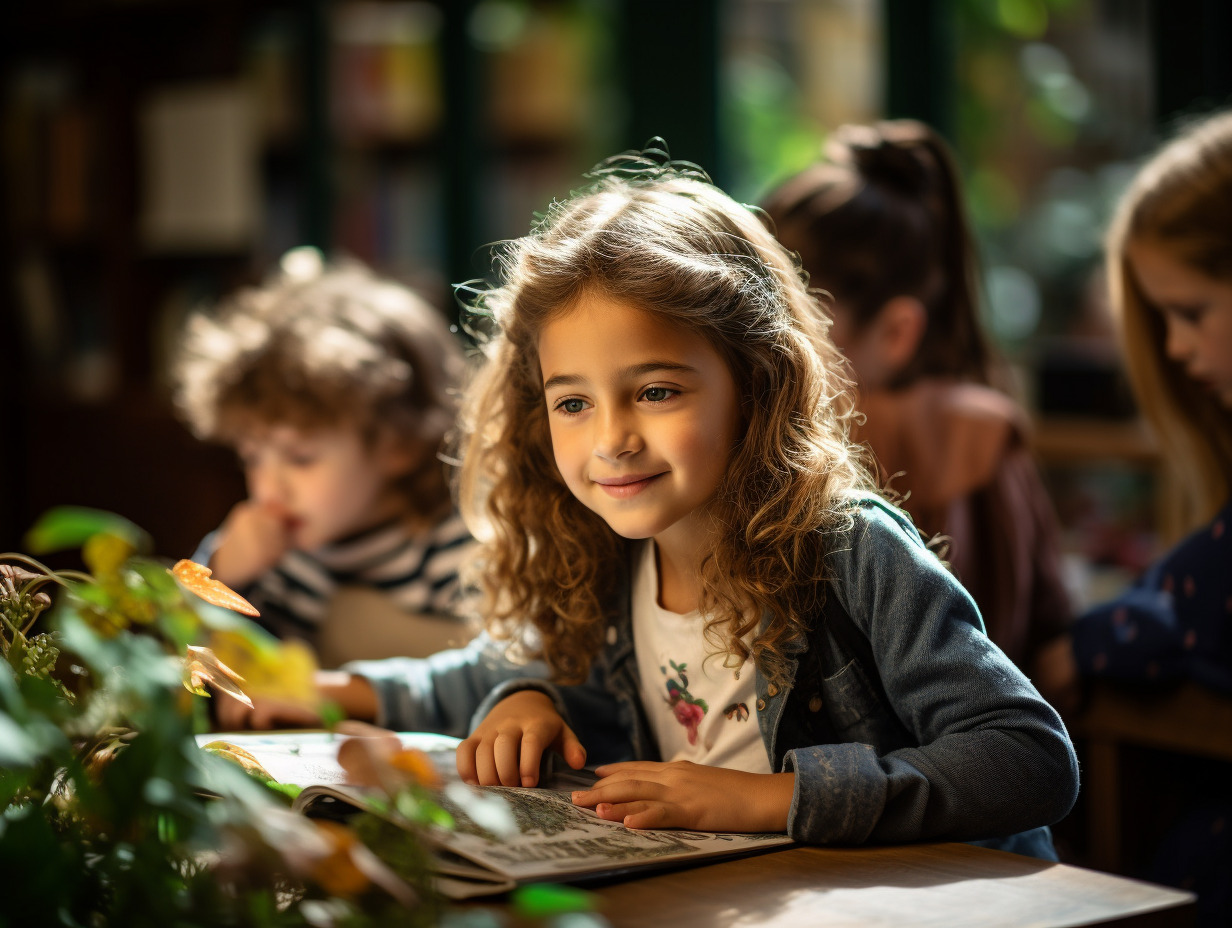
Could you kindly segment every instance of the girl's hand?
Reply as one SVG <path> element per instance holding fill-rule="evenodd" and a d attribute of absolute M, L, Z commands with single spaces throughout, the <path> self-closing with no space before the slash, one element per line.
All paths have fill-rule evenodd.
<path fill-rule="evenodd" d="M 580 769 L 585 763 L 586 752 L 575 734 L 565 723 L 546 694 L 535 690 L 520 690 L 500 701 L 471 735 L 458 746 L 456 757 L 459 775 L 466 783 L 488 786 L 498 785 L 530 787 L 537 786 L 542 755 L 546 749 L 557 750 L 573 769 Z"/>
<path fill-rule="evenodd" d="M 291 547 L 291 534 L 286 515 L 274 507 L 247 500 L 234 506 L 221 527 L 219 543 L 209 562 L 214 578 L 235 589 L 245 587 L 276 565 Z"/>
<path fill-rule="evenodd" d="M 703 831 L 736 832 L 785 832 L 794 789 L 795 773 L 757 774 L 683 761 L 670 762 L 632 762 L 603 765 L 595 771 L 601 778 L 591 789 L 574 791 L 571 796 L 576 805 L 593 808 L 601 819 L 620 822 L 630 828 L 655 829 L 670 828 Z"/>

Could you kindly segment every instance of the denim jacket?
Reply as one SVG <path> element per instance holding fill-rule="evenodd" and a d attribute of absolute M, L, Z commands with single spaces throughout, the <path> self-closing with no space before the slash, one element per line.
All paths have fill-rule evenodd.
<path fill-rule="evenodd" d="M 1077 758 L 1060 718 L 1016 667 L 985 635 L 979 613 L 969 595 L 925 546 L 907 516 L 878 499 L 864 496 L 852 507 L 852 528 L 834 536 L 827 557 L 826 596 L 808 637 L 789 654 L 788 683 L 778 686 L 757 675 L 757 720 L 772 770 L 796 773 L 787 832 L 798 841 L 814 844 L 897 843 L 924 840 L 968 840 L 1048 855 L 1047 831 L 1025 839 L 1017 835 L 1058 821 L 1072 808 L 1078 789 Z M 447 720 L 422 711 L 425 697 L 438 710 L 453 705 L 452 724 L 487 682 L 496 684 L 472 716 L 475 725 L 496 702 L 518 689 L 533 688 L 549 693 L 596 763 L 660 757 L 641 701 L 628 602 L 615 604 L 606 643 L 584 685 L 558 686 L 533 678 L 533 667 L 521 679 L 495 679 L 492 667 L 472 678 L 464 652 L 447 652 L 397 671 L 367 662 L 348 667 L 373 679 L 385 709 L 383 724 L 443 730 L 432 722 Z M 869 640 L 872 667 L 834 629 L 844 619 Z M 438 670 L 462 679 L 438 679 Z"/>

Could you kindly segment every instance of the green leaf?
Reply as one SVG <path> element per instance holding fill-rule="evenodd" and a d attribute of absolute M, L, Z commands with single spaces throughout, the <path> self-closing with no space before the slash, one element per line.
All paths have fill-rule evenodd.
<path fill-rule="evenodd" d="M 64 506 L 53 508 L 42 515 L 27 533 L 24 542 L 27 549 L 36 554 L 44 554 L 69 548 L 80 548 L 92 536 L 104 533 L 112 534 L 126 541 L 139 551 L 151 551 L 152 543 L 149 534 L 130 521 L 114 513 L 83 507 Z"/>
<path fill-rule="evenodd" d="M 181 602 L 183 598 L 174 579 L 168 572 L 166 563 L 146 557 L 134 557 L 129 561 L 128 566 L 131 570 L 149 589 L 152 594 L 171 602 Z"/>
<path fill-rule="evenodd" d="M 0 714 L 0 765 L 9 768 L 32 766 L 37 760 L 39 756 L 38 746 L 35 740 L 7 714 Z"/>
<path fill-rule="evenodd" d="M 324 727 L 331 730 L 347 717 L 345 710 L 337 701 L 327 700 L 320 705 L 319 710 L 322 721 Z"/>
<path fill-rule="evenodd" d="M 595 909 L 595 895 L 573 887 L 545 883 L 525 886 L 514 890 L 511 897 L 514 910 L 518 916 L 525 918 L 541 918 L 568 913 L 591 911 Z"/>
<path fill-rule="evenodd" d="M 292 801 L 302 792 L 304 787 L 294 784 L 283 783 L 273 780 L 262 780 L 270 790 L 283 796 Z"/>

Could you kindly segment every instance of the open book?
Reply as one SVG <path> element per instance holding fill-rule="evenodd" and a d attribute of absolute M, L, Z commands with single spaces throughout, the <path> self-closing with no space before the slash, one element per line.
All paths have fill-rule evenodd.
<path fill-rule="evenodd" d="M 449 898 L 460 899 L 505 892 L 524 882 L 578 883 L 727 857 L 743 856 L 793 843 L 786 834 L 737 834 L 659 830 L 632 830 L 572 804 L 569 792 L 593 781 L 593 774 L 547 766 L 538 788 L 465 787 L 458 778 L 453 756 L 459 739 L 427 733 L 401 733 L 402 745 L 427 753 L 446 785 L 435 800 L 456 819 L 453 830 L 429 829 L 422 834 L 434 852 L 438 891 Z M 304 787 L 292 807 L 307 814 L 335 818 L 364 805 L 371 790 L 346 784 L 346 774 L 336 760 L 338 744 L 345 736 L 314 732 L 197 735 L 199 745 L 222 739 L 251 753 L 275 780 Z M 505 799 L 518 830 L 507 837 L 494 837 L 449 796 L 462 788 Z"/>

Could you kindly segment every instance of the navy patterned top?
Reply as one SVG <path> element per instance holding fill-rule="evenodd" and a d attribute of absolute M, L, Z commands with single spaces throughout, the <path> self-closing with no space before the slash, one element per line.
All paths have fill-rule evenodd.
<path fill-rule="evenodd" d="M 1220 691 L 1232 693 L 1232 499 L 1208 525 L 1185 538 L 1154 565 L 1122 595 L 1087 612 L 1073 624 L 1074 652 L 1081 674 L 1129 681 L 1166 682 L 1189 679 Z"/>

